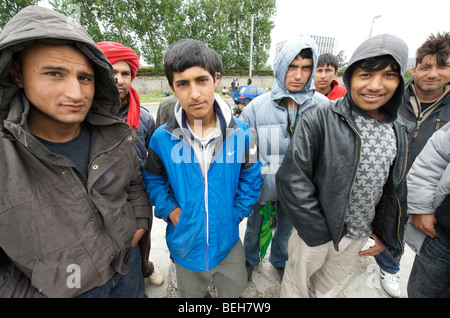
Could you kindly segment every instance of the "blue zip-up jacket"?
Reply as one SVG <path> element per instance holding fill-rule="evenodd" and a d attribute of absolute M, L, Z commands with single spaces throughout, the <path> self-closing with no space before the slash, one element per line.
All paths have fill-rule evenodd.
<path fill-rule="evenodd" d="M 171 255 L 177 264 L 191 271 L 207 271 L 212 269 L 224 259 L 239 240 L 239 224 L 251 211 L 250 207 L 256 203 L 260 193 L 261 177 L 256 140 L 247 125 L 238 119 L 230 118 L 226 121 L 221 110 L 229 106 L 222 100 L 216 97 L 215 110 L 221 123 L 222 137 L 212 143 L 215 148 L 212 162 L 204 178 L 194 151 L 190 144 L 188 131 L 182 128 L 186 125 L 178 122 L 176 116 L 172 116 L 168 123 L 158 128 L 150 140 L 149 155 L 143 166 L 144 182 L 152 202 L 155 206 L 155 216 L 167 220 L 166 239 Z M 167 216 L 177 207 L 181 207 L 181 216 L 175 228 Z"/>

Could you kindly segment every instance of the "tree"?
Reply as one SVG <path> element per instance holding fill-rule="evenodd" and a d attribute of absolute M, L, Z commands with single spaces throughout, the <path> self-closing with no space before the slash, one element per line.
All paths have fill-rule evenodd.
<path fill-rule="evenodd" d="M 347 56 L 346 58 L 344 50 L 342 50 L 337 54 L 338 64 L 338 69 L 341 71 L 345 70 L 346 67 L 348 62 L 346 62 Z"/>
<path fill-rule="evenodd" d="M 56 11 L 71 17 L 78 21 L 88 32 L 95 42 L 106 41 L 115 41 L 130 47 L 139 52 L 138 42 L 133 33 L 130 21 L 132 16 L 128 8 L 129 4 L 135 1 L 117 0 L 50 0 L 49 2 Z"/>
<path fill-rule="evenodd" d="M 4 29 L 3 28 L 10 19 L 22 9 L 30 5 L 35 5 L 37 4 L 39 0 L 0 0 L 0 30 Z"/>
<path fill-rule="evenodd" d="M 139 55 L 143 56 L 146 62 L 157 68 L 162 68 L 164 50 L 168 45 L 180 39 L 187 38 L 193 38 L 204 42 L 221 55 L 225 68 L 247 69 L 249 65 L 250 51 L 251 16 L 254 15 L 253 61 L 255 69 L 263 67 L 267 61 L 271 40 L 270 34 L 275 24 L 271 19 L 276 10 L 276 0 L 142 0 L 50 0 L 50 4 L 58 11 L 64 14 L 78 16 L 79 21 L 96 42 L 106 40 L 119 42 L 134 49 Z"/>

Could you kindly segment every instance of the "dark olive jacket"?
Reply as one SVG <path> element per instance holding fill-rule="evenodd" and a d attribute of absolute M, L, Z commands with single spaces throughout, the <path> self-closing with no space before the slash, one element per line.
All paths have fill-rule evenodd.
<path fill-rule="evenodd" d="M 29 6 L 16 15 L 5 27 L 0 36 L 0 104 L 2 133 L 0 140 L 0 232 L 0 297 L 73 297 L 105 283 L 116 273 L 125 274 L 129 270 L 123 262 L 137 228 L 137 219 L 151 219 L 151 206 L 143 185 L 138 157 L 134 148 L 136 133 L 124 122 L 114 115 L 119 107 L 119 94 L 114 82 L 112 68 L 107 59 L 83 29 L 69 21 L 65 16 L 48 9 Z M 86 119 L 91 129 L 91 144 L 88 175 L 81 174 L 69 159 L 51 152 L 27 130 L 27 117 L 31 106 L 24 94 L 9 79 L 8 74 L 12 53 L 21 49 L 36 40 L 58 43 L 72 43 L 93 62 L 96 82 L 94 101 Z"/>

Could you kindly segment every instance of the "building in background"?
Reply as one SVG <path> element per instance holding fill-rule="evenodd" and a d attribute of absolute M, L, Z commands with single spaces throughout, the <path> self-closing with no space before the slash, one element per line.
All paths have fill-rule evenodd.
<path fill-rule="evenodd" d="M 336 38 L 332 37 L 315 35 L 306 34 L 302 34 L 299 36 L 304 37 L 309 37 L 311 38 L 316 42 L 318 50 L 318 55 L 320 55 L 324 53 L 331 53 L 335 55 L 337 55 L 337 42 Z M 284 41 L 277 43 L 276 48 L 276 52 L 280 48 L 285 41 Z"/>

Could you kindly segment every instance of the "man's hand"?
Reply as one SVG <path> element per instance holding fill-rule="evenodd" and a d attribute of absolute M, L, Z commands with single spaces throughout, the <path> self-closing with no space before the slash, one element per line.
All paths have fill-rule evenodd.
<path fill-rule="evenodd" d="M 436 220 L 434 214 L 416 214 L 411 216 L 412 220 L 412 225 L 422 232 L 428 236 L 432 238 L 436 238 L 438 236 L 435 229 Z"/>
<path fill-rule="evenodd" d="M 169 219 L 172 223 L 175 227 L 176 226 L 179 220 L 181 212 L 181 208 L 180 207 L 176 207 L 169 215 Z"/>
<path fill-rule="evenodd" d="M 139 228 L 135 233 L 133 237 L 131 247 L 135 247 L 138 243 L 141 238 L 145 232 L 145 229 L 141 228 Z"/>
<path fill-rule="evenodd" d="M 366 250 L 364 250 L 360 251 L 359 255 L 362 256 L 373 256 L 378 254 L 385 250 L 385 245 L 378 239 L 376 235 L 372 233 L 370 236 L 375 242 L 375 244 Z"/>

